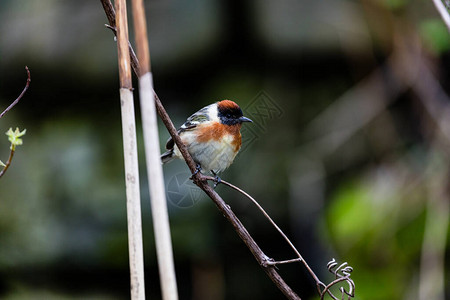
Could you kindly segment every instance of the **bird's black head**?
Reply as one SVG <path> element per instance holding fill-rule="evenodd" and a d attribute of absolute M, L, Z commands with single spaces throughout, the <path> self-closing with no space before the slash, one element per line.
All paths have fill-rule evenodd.
<path fill-rule="evenodd" d="M 240 124 L 243 122 L 251 122 L 253 121 L 248 118 L 244 117 L 241 108 L 234 102 L 230 100 L 225 100 L 218 102 L 218 116 L 222 124 L 229 125 L 233 125 Z"/>

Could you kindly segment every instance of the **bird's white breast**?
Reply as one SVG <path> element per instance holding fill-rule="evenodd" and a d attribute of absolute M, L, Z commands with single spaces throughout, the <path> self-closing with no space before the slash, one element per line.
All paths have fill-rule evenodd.
<path fill-rule="evenodd" d="M 233 143 L 234 139 L 232 135 L 228 134 L 224 135 L 222 139 L 218 140 L 211 140 L 205 143 L 199 143 L 196 139 L 195 130 L 193 131 L 187 131 L 183 133 L 182 138 L 183 142 L 187 145 L 189 151 L 194 160 L 201 165 L 203 171 L 212 171 L 216 174 L 223 171 L 230 166 L 238 152 L 235 151 L 236 147 Z M 175 146 L 174 152 L 177 157 L 183 158 L 177 146 Z"/>

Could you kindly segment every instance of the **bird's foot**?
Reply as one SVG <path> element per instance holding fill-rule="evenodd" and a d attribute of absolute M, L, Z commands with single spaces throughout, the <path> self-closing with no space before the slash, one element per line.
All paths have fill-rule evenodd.
<path fill-rule="evenodd" d="M 196 170 L 193 174 L 192 172 L 192 174 L 189 179 L 190 179 L 192 180 L 197 173 L 201 172 L 201 166 L 198 164 L 197 163 Z"/>
<path fill-rule="evenodd" d="M 216 188 L 218 184 L 219 184 L 221 183 L 221 179 L 215 172 L 211 170 L 211 172 L 214 176 L 214 188 Z"/>

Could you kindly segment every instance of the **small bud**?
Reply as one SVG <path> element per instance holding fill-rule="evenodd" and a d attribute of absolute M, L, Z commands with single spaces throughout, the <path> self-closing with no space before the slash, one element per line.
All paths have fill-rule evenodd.
<path fill-rule="evenodd" d="M 19 130 L 19 128 L 16 128 L 16 130 L 14 132 L 11 127 L 6 133 L 6 134 L 8 137 L 8 139 L 11 143 L 11 150 L 15 150 L 15 146 L 21 145 L 23 144 L 23 140 L 19 137 L 21 137 L 26 134 L 26 129 L 25 129 L 22 131 Z"/>

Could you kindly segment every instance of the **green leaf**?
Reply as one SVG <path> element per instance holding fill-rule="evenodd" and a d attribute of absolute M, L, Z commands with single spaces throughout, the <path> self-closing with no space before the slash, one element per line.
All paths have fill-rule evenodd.
<path fill-rule="evenodd" d="M 0 166 L 2 167 L 6 167 L 6 166 L 0 159 Z"/>

